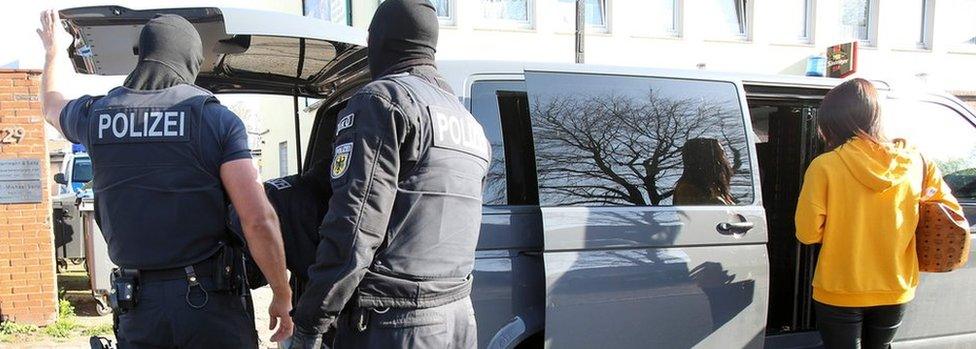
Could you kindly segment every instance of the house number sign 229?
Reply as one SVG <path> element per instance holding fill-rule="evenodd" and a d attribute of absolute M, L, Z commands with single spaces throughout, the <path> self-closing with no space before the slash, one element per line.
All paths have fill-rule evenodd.
<path fill-rule="evenodd" d="M 23 127 L 5 127 L 0 129 L 0 144 L 16 144 L 21 142 L 25 135 L 25 131 Z"/>

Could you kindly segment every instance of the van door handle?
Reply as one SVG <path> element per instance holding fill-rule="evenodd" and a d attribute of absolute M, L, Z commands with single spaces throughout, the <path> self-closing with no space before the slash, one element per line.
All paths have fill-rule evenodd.
<path fill-rule="evenodd" d="M 720 234 L 727 235 L 741 235 L 746 233 L 750 230 L 754 228 L 755 224 L 752 222 L 725 222 L 717 225 L 716 229 Z"/>

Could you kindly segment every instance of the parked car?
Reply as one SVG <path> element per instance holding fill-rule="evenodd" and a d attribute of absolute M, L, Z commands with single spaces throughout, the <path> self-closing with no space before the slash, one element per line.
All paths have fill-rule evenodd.
<path fill-rule="evenodd" d="M 59 184 L 58 190 L 58 194 L 67 194 L 65 193 L 78 194 L 91 190 L 85 186 L 92 180 L 92 171 L 91 160 L 87 153 L 83 152 L 74 152 L 65 155 L 59 173 L 54 176 L 55 182 Z"/>
<path fill-rule="evenodd" d="M 763 76 L 697 71 L 579 65 L 465 61 L 438 63 L 456 93 L 483 126 L 494 148 L 494 157 L 484 193 L 485 204 L 472 293 L 477 318 L 480 348 L 550 347 L 555 348 L 806 348 L 819 346 L 809 288 L 816 260 L 816 247 L 801 246 L 794 238 L 793 215 L 805 167 L 823 149 L 815 130 L 816 110 L 822 98 L 840 80 L 786 76 Z M 75 37 L 72 58 L 77 72 L 120 76 L 136 65 L 133 52 L 140 25 L 157 13 L 177 13 L 192 21 L 201 33 L 207 54 L 197 84 L 216 93 L 266 93 L 321 98 L 304 158 L 305 168 L 329 154 L 337 114 L 349 97 L 369 80 L 365 59 L 365 32 L 312 19 L 277 13 L 230 9 L 204 8 L 135 11 L 113 5 L 63 10 L 60 14 Z M 976 219 L 976 114 L 956 98 L 941 92 L 927 92 L 878 81 L 888 134 L 908 138 L 939 164 L 972 222 Z M 949 274 L 925 274 L 897 338 L 899 347 L 976 347 L 976 269 L 971 265 Z M 728 199 L 719 205 L 675 189 L 691 177 L 713 175 L 708 171 L 684 168 L 685 161 L 704 158 L 726 167 L 731 174 Z M 704 147 L 685 147 L 691 143 L 709 144 Z"/>
<path fill-rule="evenodd" d="M 57 193 L 52 197 L 52 228 L 54 236 L 56 265 L 59 271 L 66 270 L 69 262 L 73 264 L 81 264 L 85 257 L 84 240 L 82 229 L 82 219 L 78 204 L 80 198 L 92 197 L 92 190 L 88 184 L 92 179 L 92 169 L 90 157 L 82 149 L 65 155 L 60 170 L 53 178 L 58 185 Z"/>

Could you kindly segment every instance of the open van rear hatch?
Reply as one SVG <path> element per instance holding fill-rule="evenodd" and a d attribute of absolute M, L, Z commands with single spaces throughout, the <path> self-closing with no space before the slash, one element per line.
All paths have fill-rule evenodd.
<path fill-rule="evenodd" d="M 138 38 L 143 25 L 157 14 L 177 14 L 189 20 L 199 32 L 203 43 L 205 58 L 196 84 L 215 93 L 263 93 L 325 98 L 333 94 L 338 86 L 350 79 L 364 79 L 368 73 L 366 66 L 366 34 L 363 30 L 330 23 L 316 19 L 274 12 L 226 8 L 190 8 L 134 10 L 118 6 L 96 6 L 61 10 L 60 14 L 74 40 L 69 50 L 69 55 L 77 73 L 104 75 L 128 75 L 135 66 L 138 56 Z"/>

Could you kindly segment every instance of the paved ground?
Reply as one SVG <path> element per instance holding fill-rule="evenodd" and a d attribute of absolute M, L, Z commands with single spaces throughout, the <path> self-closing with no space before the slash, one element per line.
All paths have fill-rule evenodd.
<path fill-rule="evenodd" d="M 252 294 L 255 310 L 256 327 L 261 341 L 260 346 L 262 348 L 278 348 L 277 343 L 268 342 L 273 332 L 268 330 L 269 318 L 267 310 L 272 298 L 272 293 L 270 287 L 264 287 L 253 291 Z"/>
<path fill-rule="evenodd" d="M 64 291 L 64 297 L 71 302 L 75 309 L 76 321 L 80 327 L 70 338 L 62 339 L 55 339 L 40 333 L 13 338 L 8 342 L 0 342 L 0 348 L 32 349 L 51 348 L 89 348 L 89 337 L 84 333 L 85 329 L 92 329 L 111 325 L 111 315 L 98 315 L 96 308 L 96 303 L 93 299 L 88 284 L 88 276 L 80 266 L 71 266 L 67 272 L 58 274 L 58 288 Z M 270 288 L 265 287 L 254 291 L 253 295 L 256 312 L 256 324 L 259 334 L 261 348 L 278 348 L 277 343 L 270 343 L 268 340 L 273 332 L 268 330 L 268 319 L 267 308 L 270 302 L 272 294 Z M 111 334 L 107 334 L 105 337 L 115 340 Z"/>

